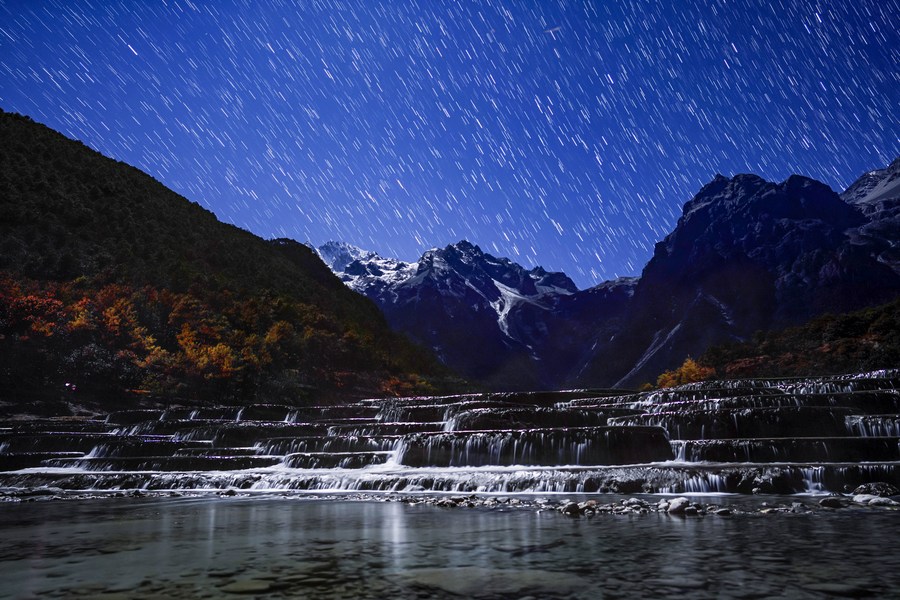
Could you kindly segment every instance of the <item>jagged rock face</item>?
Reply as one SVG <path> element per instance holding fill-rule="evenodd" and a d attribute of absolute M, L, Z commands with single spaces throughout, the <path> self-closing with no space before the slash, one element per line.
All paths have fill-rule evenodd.
<path fill-rule="evenodd" d="M 330 241 L 314 249 L 330 269 L 334 272 L 350 287 L 356 291 L 372 297 L 376 296 L 370 290 L 381 290 L 386 287 L 403 281 L 415 273 L 416 265 L 390 258 L 384 258 L 373 252 L 364 250 L 346 243 Z"/>
<path fill-rule="evenodd" d="M 580 383 L 637 385 L 678 364 L 688 355 L 697 356 L 712 344 L 747 337 L 757 330 L 794 324 L 826 312 L 842 312 L 891 299 L 900 293 L 900 277 L 874 256 L 870 246 L 852 242 L 868 221 L 858 207 L 848 204 L 824 184 L 796 175 L 781 183 L 771 183 L 753 175 L 739 175 L 730 179 L 718 176 L 687 203 L 674 231 L 656 246 L 654 256 L 643 271 L 622 335 L 602 346 Z"/>
<path fill-rule="evenodd" d="M 850 186 L 841 196 L 844 201 L 859 208 L 867 217 L 869 221 L 852 234 L 854 243 L 864 245 L 877 260 L 893 269 L 896 273 L 900 273 L 900 158 L 896 158 L 887 168 L 866 173 Z"/>
<path fill-rule="evenodd" d="M 861 209 L 867 214 L 877 213 L 880 204 L 900 199 L 900 157 L 897 157 L 887 168 L 871 171 L 863 175 L 847 188 L 841 195 L 842 200 Z"/>
<path fill-rule="evenodd" d="M 884 270 L 848 245 L 845 230 L 864 225 L 865 219 L 857 210 L 845 203 L 826 185 L 797 175 L 780 184 L 769 183 L 753 175 L 739 175 L 730 180 L 718 176 L 685 206 L 683 215 L 672 234 L 657 246 L 654 256 L 645 269 L 645 288 L 683 286 L 696 289 L 715 301 L 717 293 L 727 295 L 723 310 L 740 308 L 744 304 L 748 313 L 775 310 L 773 324 L 795 322 L 829 309 L 846 310 L 860 305 L 858 285 L 877 281 Z M 730 281 L 732 271 L 739 281 Z M 767 297 L 774 306 L 765 306 Z M 746 300 L 749 291 L 753 301 Z"/>

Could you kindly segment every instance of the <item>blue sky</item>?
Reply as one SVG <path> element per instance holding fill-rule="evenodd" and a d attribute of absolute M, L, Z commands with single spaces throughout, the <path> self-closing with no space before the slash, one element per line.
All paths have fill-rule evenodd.
<path fill-rule="evenodd" d="M 136 166 L 220 217 L 264 237 L 288 237 L 317 244 L 336 239 L 409 261 L 426 249 L 466 239 L 499 256 L 568 273 L 581 288 L 621 275 L 639 274 L 657 242 L 675 225 L 683 204 L 715 175 L 752 172 L 777 182 L 796 172 L 820 179 L 840 191 L 862 172 L 888 164 L 900 151 L 897 109 L 900 104 L 900 42 L 895 25 L 900 13 L 898 1 L 810 2 L 540 2 L 506 1 L 190 2 L 0 1 L 0 108 L 28 115 L 116 159 Z"/>

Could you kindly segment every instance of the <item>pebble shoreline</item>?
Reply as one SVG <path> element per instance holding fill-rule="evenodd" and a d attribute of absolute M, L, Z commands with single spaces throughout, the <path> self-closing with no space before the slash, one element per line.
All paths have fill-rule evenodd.
<path fill-rule="evenodd" d="M 867 509 L 900 510 L 900 490 L 887 484 L 866 484 L 845 495 L 834 494 L 820 498 L 806 496 L 799 500 L 791 497 L 784 497 L 784 501 L 765 500 L 751 507 L 749 499 L 738 503 L 701 502 L 684 496 L 666 497 L 656 500 L 633 496 L 605 503 L 602 498 L 592 498 L 578 502 L 563 497 L 559 500 L 538 496 L 530 497 L 469 494 L 447 495 L 352 493 L 344 494 L 250 493 L 233 489 L 221 491 L 148 491 L 136 490 L 98 493 L 94 492 L 73 493 L 53 488 L 43 488 L 24 490 L 0 490 L 0 502 L 31 502 L 149 498 L 266 498 L 292 500 L 364 501 L 397 502 L 409 505 L 423 505 L 446 509 L 533 510 L 539 512 L 554 511 L 571 518 L 590 517 L 601 515 L 620 515 L 637 516 L 660 513 L 681 517 L 788 514 L 801 514 L 849 509 L 863 510 Z"/>

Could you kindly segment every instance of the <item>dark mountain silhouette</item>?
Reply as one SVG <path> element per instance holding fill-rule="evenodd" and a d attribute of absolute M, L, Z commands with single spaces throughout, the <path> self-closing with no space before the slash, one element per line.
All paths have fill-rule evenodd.
<path fill-rule="evenodd" d="M 176 194 L 136 168 L 114 161 L 23 116 L 2 112 L 0 116 L 0 236 L 0 388 L 7 402 L 65 389 L 65 383 L 76 384 L 80 394 L 113 395 L 127 389 L 178 396 L 186 401 L 275 398 L 295 401 L 365 389 L 370 394 L 413 390 L 427 377 L 443 377 L 446 371 L 426 352 L 391 331 L 375 304 L 347 289 L 308 247 L 289 240 L 268 241 L 220 221 L 210 212 Z"/>
<path fill-rule="evenodd" d="M 674 231 L 658 244 L 638 283 L 622 336 L 599 350 L 583 381 L 631 386 L 655 379 L 655 375 L 678 364 L 688 355 L 698 356 L 712 344 L 749 338 L 755 331 L 797 325 L 825 312 L 838 313 L 885 302 L 900 294 L 900 275 L 877 258 L 872 246 L 853 242 L 869 221 L 859 208 L 846 203 L 826 185 L 797 175 L 781 183 L 770 183 L 752 175 L 739 175 L 730 179 L 718 176 L 687 203 Z"/>

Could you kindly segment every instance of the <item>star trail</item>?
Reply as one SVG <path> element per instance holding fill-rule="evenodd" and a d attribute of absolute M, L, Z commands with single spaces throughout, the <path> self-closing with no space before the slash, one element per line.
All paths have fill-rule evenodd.
<path fill-rule="evenodd" d="M 900 152 L 898 114 L 900 103 L 900 2 L 893 0 L 742 2 L 411 1 L 165 1 L 156 2 L 0 0 L 0 108 L 29 116 L 113 158 L 137 166 L 180 194 L 212 210 L 218 217 L 265 237 L 288 237 L 318 245 L 328 240 L 341 240 L 394 257 L 414 261 L 425 249 L 467 239 L 489 252 L 531 266 L 565 271 L 583 288 L 617 276 L 639 274 L 657 242 L 675 225 L 683 204 L 716 174 L 755 173 L 777 182 L 796 172 L 818 179 L 841 191 L 863 172 L 885 166 Z"/>

